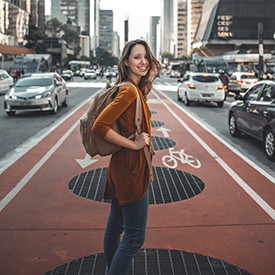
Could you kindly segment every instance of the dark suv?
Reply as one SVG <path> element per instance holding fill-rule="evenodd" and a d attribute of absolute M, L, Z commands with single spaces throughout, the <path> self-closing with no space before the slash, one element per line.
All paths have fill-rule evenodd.
<path fill-rule="evenodd" d="M 275 161 L 275 82 L 271 80 L 263 80 L 252 86 L 243 96 L 239 95 L 235 96 L 236 101 L 230 105 L 228 121 L 230 134 L 235 137 L 240 136 L 242 132 L 262 141 L 264 144 L 265 152 L 269 160 Z"/>

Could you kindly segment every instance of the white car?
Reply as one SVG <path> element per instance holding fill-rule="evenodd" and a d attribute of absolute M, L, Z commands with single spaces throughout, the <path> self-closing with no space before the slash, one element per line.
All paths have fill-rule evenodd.
<path fill-rule="evenodd" d="M 90 69 L 89 69 L 85 71 L 84 74 L 84 79 L 97 79 L 97 76 L 95 71 Z"/>
<path fill-rule="evenodd" d="M 218 105 L 218 107 L 222 107 L 225 99 L 225 89 L 223 84 L 219 78 L 217 74 L 211 73 L 208 74 L 202 73 L 189 72 L 184 75 L 183 79 L 177 80 L 182 83 L 178 86 L 177 95 L 178 102 L 183 100 L 186 106 L 190 106 L 191 102 L 216 102 Z"/>
<path fill-rule="evenodd" d="M 251 87 L 256 83 L 258 82 L 258 79 L 254 74 L 246 72 L 235 72 L 231 75 L 227 88 L 228 92 L 232 92 L 236 93 L 243 92 L 247 90 Z"/>
<path fill-rule="evenodd" d="M 11 85 L 13 85 L 14 82 L 12 77 L 8 74 L 6 70 L 0 70 L 0 93 L 4 93 L 8 91 L 9 90 Z"/>

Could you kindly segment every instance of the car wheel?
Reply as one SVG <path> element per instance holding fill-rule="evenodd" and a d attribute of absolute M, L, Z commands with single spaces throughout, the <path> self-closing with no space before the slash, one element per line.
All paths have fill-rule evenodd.
<path fill-rule="evenodd" d="M 8 116 L 14 116 L 16 112 L 14 111 L 8 111 L 6 112 Z"/>
<path fill-rule="evenodd" d="M 52 113 L 55 114 L 57 113 L 58 109 L 58 103 L 56 97 L 53 104 L 53 106 Z"/>
<path fill-rule="evenodd" d="M 265 144 L 265 152 L 267 156 L 267 158 L 273 161 L 275 161 L 275 136 L 271 129 L 268 129 L 265 135 L 264 146 Z"/>
<path fill-rule="evenodd" d="M 177 91 L 177 101 L 180 101 L 178 102 L 182 101 L 182 99 L 179 94 L 179 91 Z"/>
<path fill-rule="evenodd" d="M 230 117 L 229 124 L 229 128 L 230 134 L 234 137 L 239 137 L 241 135 L 241 131 L 238 128 L 236 124 L 236 120 L 234 115 L 231 112 Z"/>
<path fill-rule="evenodd" d="M 218 107 L 223 107 L 224 103 L 224 101 L 220 102 L 217 102 Z"/>
<path fill-rule="evenodd" d="M 190 106 L 191 102 L 188 98 L 187 95 L 187 93 L 184 100 L 184 102 L 186 106 Z"/>
<path fill-rule="evenodd" d="M 63 107 L 67 107 L 69 102 L 68 93 L 67 91 L 66 94 L 64 102 L 62 104 Z"/>

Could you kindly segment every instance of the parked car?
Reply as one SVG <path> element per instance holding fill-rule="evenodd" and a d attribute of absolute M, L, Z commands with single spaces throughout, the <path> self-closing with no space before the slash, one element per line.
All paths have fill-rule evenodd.
<path fill-rule="evenodd" d="M 243 95 L 236 95 L 235 97 L 236 101 L 232 103 L 229 110 L 228 121 L 230 134 L 234 137 L 240 136 L 242 132 L 247 134 L 263 142 L 264 144 L 265 152 L 268 159 L 275 161 L 275 82 L 270 80 L 264 80 L 255 84 Z"/>
<path fill-rule="evenodd" d="M 11 85 L 13 85 L 14 82 L 12 77 L 8 74 L 6 70 L 0 70 L 0 93 L 4 93 L 8 91 L 9 90 Z"/>
<path fill-rule="evenodd" d="M 224 86 L 219 78 L 216 74 L 207 74 L 201 73 L 189 72 L 184 75 L 183 79 L 177 80 L 182 83 L 178 86 L 177 95 L 178 102 L 183 100 L 186 106 L 190 106 L 191 103 L 196 101 L 211 102 L 216 102 L 218 105 L 218 107 L 222 107 L 224 103 L 225 97 L 225 91 Z"/>
<path fill-rule="evenodd" d="M 178 71 L 172 70 L 170 74 L 170 78 L 180 78 L 181 77 L 181 73 Z"/>
<path fill-rule="evenodd" d="M 231 76 L 229 80 L 229 82 L 227 86 L 227 91 L 237 93 L 244 92 L 248 89 L 253 85 L 258 82 L 258 79 L 254 74 L 246 72 L 234 72 Z"/>
<path fill-rule="evenodd" d="M 74 73 L 70 70 L 64 70 L 61 74 L 61 75 L 64 80 L 68 80 L 72 81 L 74 76 Z"/>
<path fill-rule="evenodd" d="M 64 107 L 68 105 L 68 90 L 65 82 L 59 74 L 55 73 L 34 73 L 19 79 L 9 91 L 5 96 L 4 103 L 4 108 L 8 116 L 15 115 L 16 111 L 21 110 L 33 110 L 50 111 L 54 114 L 57 114 L 58 106 L 62 104 Z"/>
<path fill-rule="evenodd" d="M 84 75 L 84 79 L 97 79 L 97 76 L 95 71 L 90 69 L 89 69 L 85 71 Z"/>

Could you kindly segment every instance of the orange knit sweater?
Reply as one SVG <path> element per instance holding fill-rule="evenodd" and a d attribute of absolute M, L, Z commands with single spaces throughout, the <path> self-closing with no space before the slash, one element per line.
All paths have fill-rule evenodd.
<path fill-rule="evenodd" d="M 143 150 L 133 150 L 126 148 L 122 148 L 120 151 L 112 155 L 109 163 L 103 199 L 117 199 L 120 205 L 126 205 L 133 204 L 141 200 L 147 191 L 149 183 L 149 171 Z M 127 137 L 136 131 L 135 121 L 134 123 L 137 93 L 133 86 L 121 86 L 118 90 L 115 98 L 110 105 L 108 105 L 100 115 L 95 122 L 92 130 L 101 137 L 104 137 L 107 132 L 111 129 L 111 125 L 117 120 L 122 135 Z M 146 101 L 143 95 L 136 85 L 141 98 L 143 112 L 142 125 L 142 132 L 149 133 L 151 141 L 151 115 Z M 130 79 L 126 79 L 134 84 L 136 84 Z M 151 153 L 151 143 L 148 148 Z"/>

